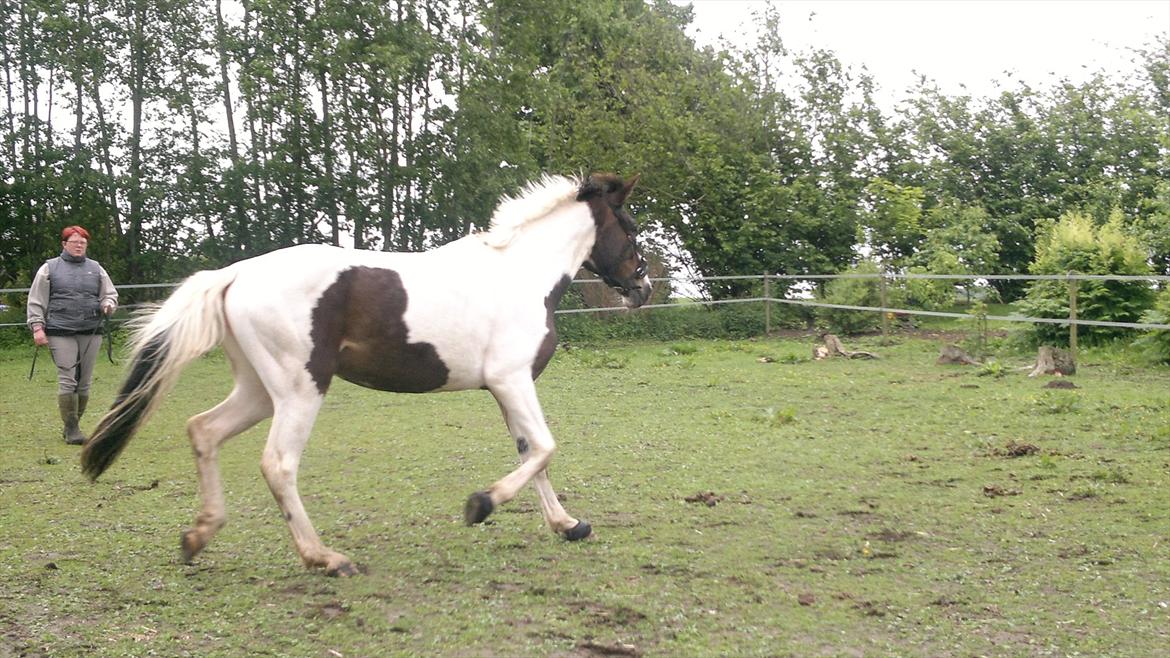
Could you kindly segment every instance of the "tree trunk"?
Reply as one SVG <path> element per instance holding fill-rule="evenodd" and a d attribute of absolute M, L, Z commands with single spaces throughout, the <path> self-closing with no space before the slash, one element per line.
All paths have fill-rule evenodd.
<path fill-rule="evenodd" d="M 101 79 L 95 74 L 91 90 L 92 95 L 95 105 L 95 111 L 100 137 L 99 155 L 106 174 L 105 186 L 111 213 L 111 220 L 116 238 L 123 239 L 123 229 L 120 218 L 120 208 L 118 202 L 118 191 L 110 146 L 113 141 L 100 94 Z"/>
<path fill-rule="evenodd" d="M 336 195 L 336 185 L 331 101 L 328 71 L 329 59 L 325 52 L 320 52 L 316 63 L 318 87 L 321 95 L 322 132 L 321 143 L 324 171 L 319 183 L 320 199 L 320 207 L 329 225 L 330 244 L 340 247 L 340 228 Z M 315 1 L 315 14 L 320 24 L 322 8 L 320 0 Z M 324 42 L 323 35 L 317 35 Z M 318 25 L 318 31 L 324 29 Z"/>
<path fill-rule="evenodd" d="M 971 357 L 963 350 L 955 345 L 944 345 L 941 349 L 939 357 L 936 361 L 936 365 L 983 365 Z"/>
<path fill-rule="evenodd" d="M 74 148 L 75 154 L 80 154 L 83 140 L 84 116 L 84 98 L 86 94 L 83 71 L 86 64 L 85 50 L 79 46 L 83 42 L 88 43 L 89 39 L 83 39 L 77 38 L 72 59 L 72 78 L 76 94 L 74 137 Z M 82 32 L 88 24 L 88 4 L 87 0 L 82 0 L 78 2 L 77 13 L 77 28 L 76 37 L 80 37 Z"/>
<path fill-rule="evenodd" d="M 831 334 L 827 334 L 823 337 L 824 345 L 814 347 L 814 359 L 819 360 L 839 356 L 852 359 L 858 358 L 875 359 L 879 358 L 876 354 L 865 351 L 854 351 L 846 350 L 838 337 Z"/>
<path fill-rule="evenodd" d="M 1076 373 L 1076 365 L 1070 352 L 1065 350 L 1049 346 L 1040 346 L 1036 366 L 1028 377 L 1034 377 L 1038 375 L 1072 375 Z"/>
<path fill-rule="evenodd" d="M 135 0 L 131 44 L 131 69 L 130 92 L 132 108 L 132 122 L 130 142 L 130 158 L 128 195 L 129 213 L 126 247 L 128 279 L 133 282 L 140 281 L 141 273 L 140 267 L 141 236 L 143 213 L 142 177 L 142 125 L 145 94 L 146 43 L 145 34 L 145 24 L 147 17 L 147 0 Z"/>
<path fill-rule="evenodd" d="M 216 45 L 219 64 L 221 91 L 224 108 L 228 139 L 228 153 L 232 168 L 231 174 L 227 181 L 227 190 L 236 225 L 232 231 L 234 252 L 238 255 L 243 253 L 247 240 L 246 232 L 247 224 L 244 199 L 245 193 L 243 182 L 243 174 L 236 131 L 231 91 L 231 81 L 228 68 L 227 38 L 222 9 L 222 0 L 216 0 Z"/>

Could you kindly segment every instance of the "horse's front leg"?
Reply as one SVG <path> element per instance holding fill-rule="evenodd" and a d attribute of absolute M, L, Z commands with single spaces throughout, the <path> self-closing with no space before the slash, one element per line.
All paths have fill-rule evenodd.
<path fill-rule="evenodd" d="M 589 524 L 571 517 L 562 507 L 549 481 L 547 467 L 555 450 L 555 442 L 547 426 L 536 395 L 533 381 L 528 376 L 518 376 L 500 384 L 489 386 L 500 407 L 511 435 L 515 441 L 521 461 L 520 466 L 485 490 L 471 495 L 465 507 L 465 520 L 470 525 L 483 521 L 497 506 L 514 498 L 520 489 L 531 480 L 536 488 L 545 520 L 551 529 L 570 540 L 578 540 L 587 537 L 591 531 Z"/>
<path fill-rule="evenodd" d="M 305 510 L 297 486 L 297 474 L 301 457 L 323 398 L 319 395 L 307 393 L 281 399 L 276 402 L 273 421 L 261 462 L 261 469 L 270 488 L 284 515 L 297 550 L 306 566 L 323 568 L 329 576 L 354 576 L 359 572 L 347 556 L 330 549 L 322 543 Z"/>

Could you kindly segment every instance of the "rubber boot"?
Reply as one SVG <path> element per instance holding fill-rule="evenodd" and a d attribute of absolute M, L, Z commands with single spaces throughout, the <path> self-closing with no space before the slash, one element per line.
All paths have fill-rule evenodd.
<path fill-rule="evenodd" d="M 80 432 L 78 413 L 78 397 L 75 393 L 59 394 L 58 398 L 59 410 L 64 425 L 63 434 L 65 443 L 71 445 L 83 445 L 86 437 Z"/>

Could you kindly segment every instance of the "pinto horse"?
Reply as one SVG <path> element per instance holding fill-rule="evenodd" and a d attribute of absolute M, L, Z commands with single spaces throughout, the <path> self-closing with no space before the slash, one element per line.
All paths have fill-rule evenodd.
<path fill-rule="evenodd" d="M 224 401 L 186 422 L 199 477 L 202 510 L 180 540 L 184 561 L 191 562 L 225 523 L 224 494 L 216 456 L 222 443 L 266 418 L 273 418 L 261 461 L 263 475 L 287 521 L 297 550 L 306 567 L 321 567 L 330 575 L 354 575 L 357 571 L 348 557 L 325 546 L 308 518 L 297 488 L 297 466 L 333 376 L 373 389 L 413 393 L 487 388 L 497 401 L 520 456 L 520 466 L 467 500 L 463 514 L 468 525 L 479 523 L 532 480 L 546 525 L 570 541 L 589 536 L 591 525 L 568 514 L 558 500 L 546 472 L 555 448 L 533 384 L 552 356 L 556 346 L 553 313 L 576 271 L 583 265 L 621 293 L 628 307 L 641 306 L 651 293 L 647 264 L 636 243 L 636 225 L 623 205 L 638 177 L 625 181 L 613 175 L 596 174 L 583 179 L 546 176 L 515 197 L 502 199 L 487 229 L 423 253 L 355 251 L 320 245 L 294 246 L 189 277 L 160 307 L 136 321 L 128 377 L 81 453 L 82 470 L 94 481 L 108 468 L 192 360 L 221 344 L 230 361 L 235 386 Z"/>

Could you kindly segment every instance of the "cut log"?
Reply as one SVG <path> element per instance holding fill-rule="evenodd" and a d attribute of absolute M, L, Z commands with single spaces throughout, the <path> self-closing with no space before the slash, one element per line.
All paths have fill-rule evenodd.
<path fill-rule="evenodd" d="M 951 365 L 955 364 L 962 365 L 974 365 L 978 366 L 983 364 L 969 356 L 964 350 L 953 344 L 949 344 L 942 347 L 938 358 L 935 365 Z"/>
<path fill-rule="evenodd" d="M 1059 376 L 1075 374 L 1076 368 L 1075 361 L 1071 353 L 1065 350 L 1050 346 L 1040 346 L 1038 353 L 1037 362 L 1029 377 L 1034 377 L 1038 375 L 1054 375 Z"/>
<path fill-rule="evenodd" d="M 818 346 L 814 348 L 814 358 L 818 359 L 839 356 L 852 359 L 860 358 L 877 359 L 879 358 L 876 354 L 864 351 L 854 351 L 846 350 L 837 336 L 830 334 L 826 334 L 823 338 L 825 342 L 824 346 Z M 818 356 L 823 352 L 826 356 Z"/>

